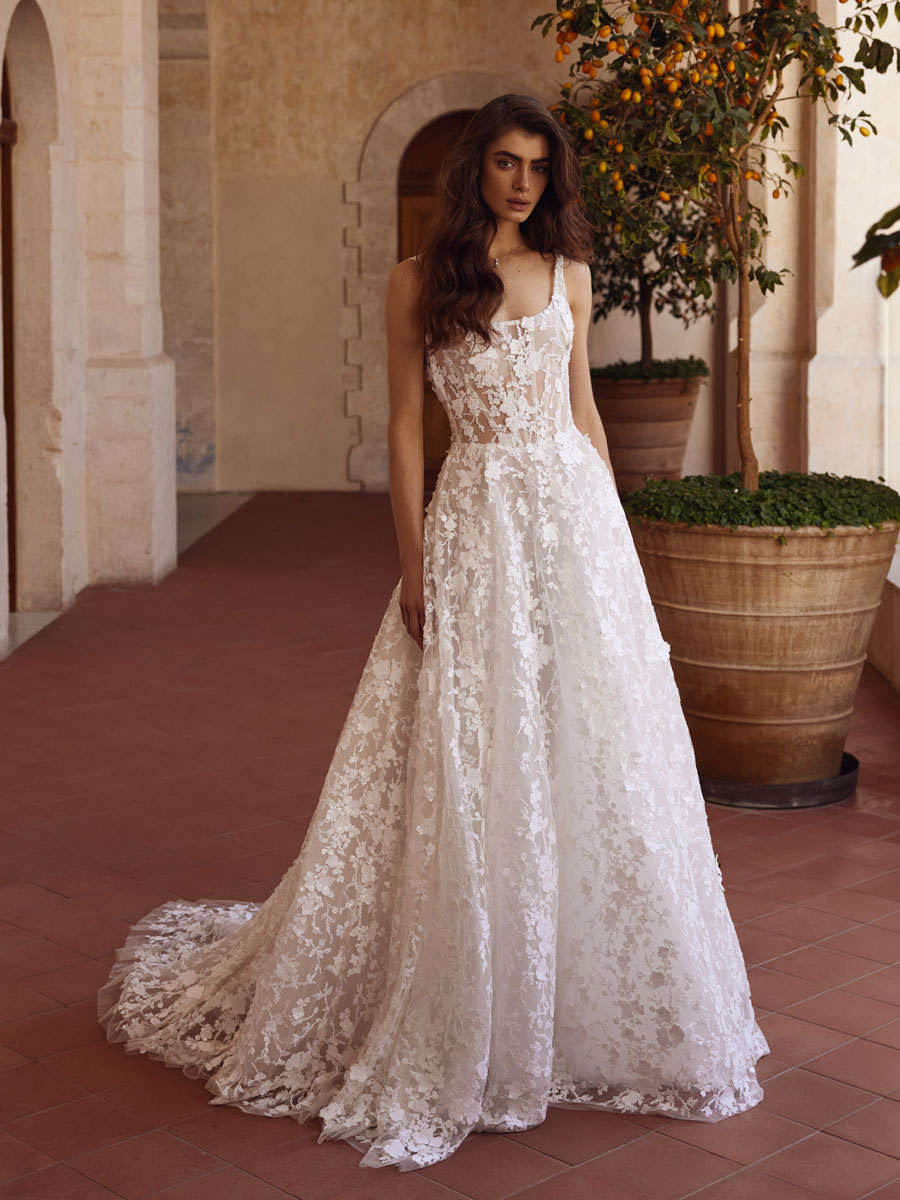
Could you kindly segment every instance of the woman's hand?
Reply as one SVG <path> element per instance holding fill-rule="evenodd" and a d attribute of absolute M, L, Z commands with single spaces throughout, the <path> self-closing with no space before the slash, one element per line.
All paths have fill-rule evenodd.
<path fill-rule="evenodd" d="M 399 604 L 404 625 L 419 647 L 423 649 L 423 633 L 425 622 L 425 609 L 423 571 L 421 566 L 417 569 L 404 570 L 401 577 Z"/>

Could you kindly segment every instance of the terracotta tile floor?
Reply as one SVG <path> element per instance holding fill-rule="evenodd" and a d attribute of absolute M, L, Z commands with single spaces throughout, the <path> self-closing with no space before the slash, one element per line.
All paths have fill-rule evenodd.
<path fill-rule="evenodd" d="M 389 499 L 375 494 L 258 495 L 186 552 L 177 571 L 156 588 L 89 589 L 73 608 L 0 665 L 0 988 L 0 1200 L 277 1200 L 469 1197 L 473 1200 L 670 1200 L 691 1195 L 705 1200 L 900 1199 L 900 698 L 873 670 L 865 670 L 849 746 L 862 759 L 862 787 L 849 802 L 806 812 L 766 813 L 707 806 L 770 1055 L 759 1062 L 766 1095 L 760 1106 L 716 1124 L 551 1109 L 544 1124 L 524 1134 L 472 1136 L 451 1159 L 421 1172 L 359 1170 L 359 1154 L 344 1143 L 317 1143 L 318 1121 L 303 1126 L 210 1105 L 202 1083 L 106 1043 L 95 1017 L 95 994 L 130 923 L 171 896 L 264 899 L 297 852 L 364 661 L 397 574 Z"/>

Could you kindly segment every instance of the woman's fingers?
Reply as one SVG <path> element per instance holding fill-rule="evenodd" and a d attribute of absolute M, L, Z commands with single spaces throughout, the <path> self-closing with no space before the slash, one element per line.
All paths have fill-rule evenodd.
<path fill-rule="evenodd" d="M 416 641 L 420 648 L 423 648 L 423 633 L 425 621 L 424 602 L 401 604 L 401 612 L 404 625 L 408 633 Z"/>

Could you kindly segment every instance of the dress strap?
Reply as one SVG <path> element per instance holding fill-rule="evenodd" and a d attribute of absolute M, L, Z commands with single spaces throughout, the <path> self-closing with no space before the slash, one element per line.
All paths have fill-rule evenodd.
<path fill-rule="evenodd" d="M 555 302 L 561 291 L 561 283 L 563 279 L 562 265 L 563 257 L 561 254 L 557 254 L 555 258 L 552 294 L 551 299 L 551 304 Z"/>

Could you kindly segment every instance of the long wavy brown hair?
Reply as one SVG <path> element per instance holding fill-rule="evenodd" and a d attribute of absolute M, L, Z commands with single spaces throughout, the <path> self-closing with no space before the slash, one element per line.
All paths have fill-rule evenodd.
<path fill-rule="evenodd" d="M 487 146 L 512 128 L 547 137 L 550 165 L 548 183 L 532 213 L 520 228 L 527 245 L 545 255 L 561 254 L 575 261 L 592 261 L 592 228 L 576 202 L 580 184 L 579 164 L 568 133 L 542 103 L 527 95 L 507 94 L 492 99 L 473 115 L 455 146 L 445 158 L 439 177 L 436 209 L 418 254 L 420 269 L 420 311 L 426 346 L 432 350 L 453 343 L 470 331 L 491 342 L 491 322 L 502 302 L 504 284 L 487 252 L 497 228 L 495 217 L 481 196 L 482 169 Z"/>

